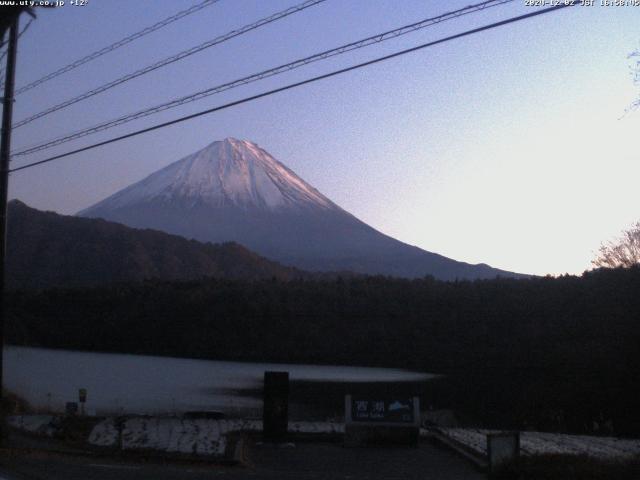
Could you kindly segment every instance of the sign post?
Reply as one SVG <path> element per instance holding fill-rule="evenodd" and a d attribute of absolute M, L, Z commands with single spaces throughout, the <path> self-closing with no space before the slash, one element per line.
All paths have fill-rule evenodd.
<path fill-rule="evenodd" d="M 489 463 L 489 473 L 492 475 L 498 475 L 510 468 L 517 468 L 517 463 L 519 458 L 520 448 L 520 434 L 517 432 L 503 432 L 487 434 L 487 452 Z"/>
<path fill-rule="evenodd" d="M 80 413 L 83 417 L 85 414 L 85 406 L 87 395 L 87 390 L 83 388 L 79 388 L 79 395 Z"/>

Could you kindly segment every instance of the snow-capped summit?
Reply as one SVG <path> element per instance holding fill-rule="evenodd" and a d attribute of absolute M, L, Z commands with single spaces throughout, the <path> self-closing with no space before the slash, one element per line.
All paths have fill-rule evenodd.
<path fill-rule="evenodd" d="M 349 270 L 357 272 L 412 277 L 431 275 L 441 279 L 494 277 L 498 274 L 509 276 L 514 274 L 494 269 L 486 265 L 469 265 L 405 244 L 374 229 L 339 207 L 256 144 L 245 140 L 227 138 L 212 143 L 199 151 L 171 164 L 81 212 L 81 216 L 102 218 L 138 228 L 152 228 L 202 241 L 218 242 L 235 241 L 262 255 L 286 264 L 310 270 Z"/>
<path fill-rule="evenodd" d="M 79 213 L 84 215 L 94 209 L 115 209 L 141 202 L 151 202 L 155 200 L 166 202 L 180 201 L 184 204 L 207 204 L 214 207 L 231 206 L 274 210 L 292 208 L 296 209 L 315 208 L 327 209 L 338 208 L 329 200 L 257 145 L 249 141 L 227 138 L 221 141 L 216 141 L 199 151 L 171 164 L 101 202 L 91 208 Z"/>

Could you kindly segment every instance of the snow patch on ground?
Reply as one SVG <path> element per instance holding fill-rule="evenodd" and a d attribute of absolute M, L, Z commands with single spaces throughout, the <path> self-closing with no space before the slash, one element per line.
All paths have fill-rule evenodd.
<path fill-rule="evenodd" d="M 146 449 L 200 455 L 209 455 L 220 456 L 224 455 L 227 443 L 226 436 L 222 435 L 217 421 L 205 419 L 193 420 L 184 420 L 177 418 L 155 418 L 146 419 L 131 419 L 126 421 L 122 430 L 122 450 Z"/>
<path fill-rule="evenodd" d="M 97 446 L 108 447 L 116 446 L 118 443 L 119 431 L 113 418 L 109 418 L 100 422 L 94 426 L 89 436 L 88 441 L 89 443 Z"/>
<path fill-rule="evenodd" d="M 640 440 L 622 439 L 611 437 L 602 437 L 536 432 L 520 432 L 521 455 L 528 456 L 551 454 L 584 455 L 598 459 L 624 459 L 640 455 Z M 450 428 L 439 428 L 440 432 L 450 438 L 470 448 L 478 454 L 484 456 L 488 455 L 486 449 L 487 445 L 486 434 L 497 432 L 493 430 Z"/>
<path fill-rule="evenodd" d="M 93 429 L 88 440 L 90 444 L 105 447 L 116 447 L 126 450 L 140 450 L 147 449 L 166 452 L 213 456 L 223 456 L 228 443 L 228 434 L 232 432 L 262 432 L 262 420 L 230 419 L 183 419 L 175 417 L 139 417 L 124 420 L 118 425 L 116 418 L 108 418 L 97 424 Z M 329 422 L 289 422 L 289 431 L 293 433 L 332 434 L 344 433 L 344 424 Z"/>
<path fill-rule="evenodd" d="M 125 420 L 118 424 L 116 419 L 110 417 L 99 423 L 92 429 L 88 440 L 90 444 L 105 447 L 117 447 L 123 450 L 152 450 L 173 453 L 179 453 L 210 456 L 223 456 L 226 450 L 227 442 L 226 432 L 223 431 L 224 426 L 219 420 L 201 419 L 192 419 L 186 420 L 175 418 L 149 417 L 151 418 L 133 418 Z"/>

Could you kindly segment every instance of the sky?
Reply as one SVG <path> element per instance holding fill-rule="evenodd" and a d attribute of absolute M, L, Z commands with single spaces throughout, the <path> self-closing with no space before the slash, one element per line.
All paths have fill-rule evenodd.
<path fill-rule="evenodd" d="M 161 168 L 217 140 L 232 137 L 254 141 L 337 204 L 375 228 L 402 241 L 464 262 L 488 264 L 506 270 L 542 275 L 579 274 L 589 268 L 599 245 L 640 219 L 640 151 L 639 147 L 640 111 L 625 111 L 640 94 L 633 82 L 629 54 L 640 47 L 640 6 L 603 6 L 596 0 L 593 6 L 572 7 L 431 47 L 391 60 L 33 168 L 11 174 L 10 196 L 38 208 L 71 215 Z M 216 46 L 14 130 L 13 151 L 153 105 L 353 41 L 469 5 L 469 0 L 329 0 Z M 14 122 L 138 69 L 301 2 L 293 0 L 222 0 L 15 98 Z M 20 38 L 16 79 L 17 88 L 199 2 L 162 0 L 150 2 L 90 0 L 83 6 L 66 5 L 55 9 L 38 9 L 37 18 Z M 232 90 L 41 152 L 11 160 L 15 167 L 297 81 L 534 10 L 523 0 L 508 3 Z"/>

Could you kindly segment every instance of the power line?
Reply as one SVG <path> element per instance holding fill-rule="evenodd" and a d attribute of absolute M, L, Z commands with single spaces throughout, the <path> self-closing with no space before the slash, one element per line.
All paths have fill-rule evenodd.
<path fill-rule="evenodd" d="M 162 28 L 172 23 L 218 2 L 220 0 L 205 0 L 185 10 L 179 12 L 163 20 L 143 29 L 101 49 L 96 51 L 57 70 L 16 90 L 15 95 L 23 93 L 43 83 L 70 71 L 103 55 L 117 49 L 146 35 Z"/>
<path fill-rule="evenodd" d="M 78 131 L 66 135 L 14 153 L 13 156 L 21 156 L 44 150 L 95 133 L 109 129 L 153 114 L 204 98 L 228 90 L 289 71 L 309 64 L 318 61 L 389 40 L 438 23 L 489 8 L 511 2 L 515 0 L 489 0 L 483 2 L 407 25 L 322 52 L 242 78 L 216 86 L 148 108 Z"/>
<path fill-rule="evenodd" d="M 4 59 L 8 52 L 8 49 L 4 49 L 0 55 L 0 62 Z M 3 49 L 5 46 L 7 42 L 3 42 L 5 43 L 0 44 L 0 49 Z M 2 84 L 4 84 L 4 81 L 2 81 Z"/>
<path fill-rule="evenodd" d="M 18 35 L 18 39 L 26 32 L 34 20 L 34 18 L 31 18 L 23 28 Z"/>
<path fill-rule="evenodd" d="M 42 111 L 20 121 L 15 124 L 13 128 L 18 128 L 35 120 L 60 110 L 108 90 L 121 84 L 161 68 L 190 56 L 203 50 L 224 42 L 241 35 L 321 3 L 327 0 L 307 0 L 302 3 L 271 15 L 251 24 L 244 26 L 196 46 L 166 58 L 146 67 L 123 76 Z"/>
<path fill-rule="evenodd" d="M 507 19 L 433 41 L 354 65 L 271 90 L 186 116 L 129 133 L 71 151 L 18 167 L 9 170 L 9 173 L 16 172 L 47 163 L 75 154 L 146 133 L 225 109 L 318 81 L 345 73 L 430 47 L 456 39 L 492 29 L 565 8 L 574 5 L 570 3 L 562 3 L 562 4 Z"/>

